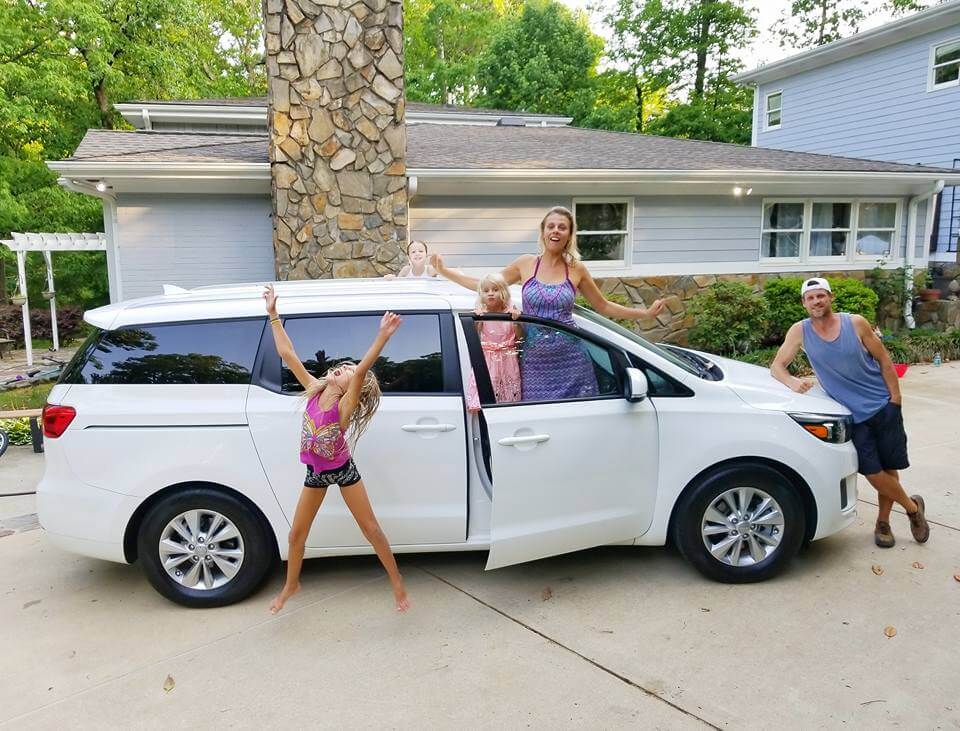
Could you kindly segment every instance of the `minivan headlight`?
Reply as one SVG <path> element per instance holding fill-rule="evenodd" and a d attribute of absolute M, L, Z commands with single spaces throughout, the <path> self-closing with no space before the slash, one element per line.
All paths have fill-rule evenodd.
<path fill-rule="evenodd" d="M 852 416 L 843 416 L 801 413 L 791 413 L 788 415 L 805 430 L 822 441 L 837 444 L 844 443 L 852 439 Z"/>

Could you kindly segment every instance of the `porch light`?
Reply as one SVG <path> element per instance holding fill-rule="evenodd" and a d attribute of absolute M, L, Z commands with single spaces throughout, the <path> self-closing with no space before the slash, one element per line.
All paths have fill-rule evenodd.
<path fill-rule="evenodd" d="M 748 196 L 752 194 L 752 187 L 744 188 L 740 186 L 733 186 L 732 192 L 735 197 L 740 197 L 744 195 Z"/>
<path fill-rule="evenodd" d="M 95 185 L 96 190 L 100 192 L 104 192 L 106 191 L 108 186 L 107 185 L 104 181 L 100 180 Z"/>

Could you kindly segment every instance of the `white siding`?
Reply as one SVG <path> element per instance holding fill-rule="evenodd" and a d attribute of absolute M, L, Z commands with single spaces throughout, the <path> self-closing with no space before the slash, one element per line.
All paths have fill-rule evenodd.
<path fill-rule="evenodd" d="M 213 284 L 258 281 L 272 281 L 275 277 L 270 198 L 266 196 L 132 194 L 118 196 L 118 240 L 123 299 L 159 294 L 163 284 L 191 287 Z"/>

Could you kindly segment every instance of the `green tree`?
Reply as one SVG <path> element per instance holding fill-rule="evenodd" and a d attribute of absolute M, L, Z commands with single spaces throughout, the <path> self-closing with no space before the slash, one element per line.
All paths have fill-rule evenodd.
<path fill-rule="evenodd" d="M 780 47 L 799 49 L 818 46 L 835 41 L 858 32 L 860 24 L 871 14 L 862 0 L 792 0 L 789 7 L 784 10 L 780 18 L 770 29 L 779 36 Z"/>
<path fill-rule="evenodd" d="M 471 104 L 480 91 L 477 76 L 481 54 L 497 32 L 503 19 L 518 10 L 520 0 L 407 0 L 404 17 L 406 88 L 409 100 L 443 104 Z"/>
<path fill-rule="evenodd" d="M 589 30 L 586 18 L 582 13 L 575 14 L 555 0 L 528 0 L 519 16 L 506 19 L 480 59 L 477 78 L 482 91 L 478 101 L 484 106 L 544 113 L 571 115 L 577 125 L 587 118 L 593 108 L 596 94 L 596 69 L 603 47 L 603 41 Z"/>

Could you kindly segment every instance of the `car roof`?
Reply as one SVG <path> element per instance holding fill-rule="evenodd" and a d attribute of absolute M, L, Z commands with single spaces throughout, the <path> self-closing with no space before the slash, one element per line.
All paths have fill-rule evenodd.
<path fill-rule="evenodd" d="M 381 278 L 352 278 L 273 282 L 278 298 L 278 310 L 281 315 L 310 313 L 347 312 L 438 310 L 469 310 L 475 306 L 476 295 L 456 284 L 440 278 L 401 278 L 389 280 Z M 265 316 L 262 294 L 265 282 L 219 285 L 187 289 L 167 285 L 161 295 L 118 302 L 86 312 L 84 318 L 90 324 L 103 329 L 113 329 L 130 325 Z"/>

